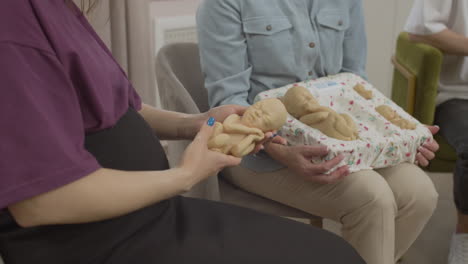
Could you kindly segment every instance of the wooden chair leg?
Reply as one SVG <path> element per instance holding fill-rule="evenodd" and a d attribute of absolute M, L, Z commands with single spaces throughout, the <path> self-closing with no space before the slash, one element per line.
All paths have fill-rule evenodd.
<path fill-rule="evenodd" d="M 321 218 L 314 218 L 310 219 L 310 225 L 311 225 L 318 228 L 323 228 L 323 219 Z"/>

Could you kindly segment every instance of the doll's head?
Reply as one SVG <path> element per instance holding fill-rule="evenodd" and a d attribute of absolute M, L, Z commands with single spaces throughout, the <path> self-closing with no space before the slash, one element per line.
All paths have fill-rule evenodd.
<path fill-rule="evenodd" d="M 247 126 L 252 127 L 258 128 L 264 132 L 266 132 L 280 129 L 283 126 L 287 119 L 287 112 L 285 107 L 281 101 L 275 98 L 271 98 L 260 101 L 251 106 L 247 109 L 242 117 L 241 123 Z"/>
<path fill-rule="evenodd" d="M 315 98 L 305 87 L 299 86 L 295 86 L 288 90 L 283 98 L 283 102 L 287 110 L 290 114 L 296 118 L 299 118 L 309 113 L 310 113 L 310 109 L 313 109 L 313 106 L 317 106 L 318 102 Z"/>
<path fill-rule="evenodd" d="M 354 90 L 364 98 L 368 100 L 372 99 L 373 97 L 373 92 L 370 90 L 366 90 L 364 86 L 361 84 L 356 84 L 353 88 Z"/>
<path fill-rule="evenodd" d="M 386 105 L 382 105 L 376 108 L 376 109 L 378 113 L 379 113 L 392 123 L 403 129 L 407 129 L 412 130 L 416 129 L 416 124 L 410 121 L 405 119 L 398 114 L 397 113 L 397 112 L 390 107 Z"/>
<path fill-rule="evenodd" d="M 388 120 L 390 121 L 396 119 L 398 116 L 396 112 L 390 107 L 386 105 L 382 105 L 376 108 L 377 112 L 381 114 L 383 116 Z"/>

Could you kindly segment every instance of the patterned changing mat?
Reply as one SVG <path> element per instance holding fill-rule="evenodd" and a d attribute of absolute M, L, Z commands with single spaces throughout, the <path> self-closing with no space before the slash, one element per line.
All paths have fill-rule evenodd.
<path fill-rule="evenodd" d="M 367 169 L 382 168 L 395 165 L 404 162 L 414 162 L 419 147 L 432 136 L 429 130 L 397 105 L 381 93 L 370 84 L 359 76 L 349 73 L 342 73 L 336 75 L 298 83 L 260 93 L 254 101 L 270 98 L 282 98 L 289 88 L 297 85 L 305 87 L 315 96 L 321 105 L 330 107 L 339 113 L 347 113 L 353 118 L 359 130 L 360 139 L 353 141 L 344 141 L 328 137 L 319 131 L 306 125 L 289 115 L 287 123 L 279 132 L 292 145 L 326 145 L 330 150 L 329 156 L 312 161 L 319 162 L 323 160 L 329 160 L 342 153 L 345 157 L 340 166 L 348 164 L 351 172 Z M 381 105 L 387 105 L 394 109 L 400 116 L 417 124 L 417 128 L 413 130 L 405 130 L 398 127 L 389 122 L 374 109 Z M 373 98 L 369 100 L 365 99 L 352 88 L 358 83 L 362 84 L 366 90 L 372 90 Z"/>

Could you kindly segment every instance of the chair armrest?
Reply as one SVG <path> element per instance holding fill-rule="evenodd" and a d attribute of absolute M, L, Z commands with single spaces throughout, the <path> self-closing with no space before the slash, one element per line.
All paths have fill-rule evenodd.
<path fill-rule="evenodd" d="M 161 95 L 161 104 L 163 109 L 178 112 L 190 114 L 196 114 L 200 112 L 197 106 L 190 95 L 174 73 L 170 70 L 171 66 L 165 54 L 165 48 L 162 48 L 156 59 L 155 71 L 160 97 Z M 218 181 L 217 177 L 211 177 L 193 187 L 192 190 L 184 194 L 184 196 L 214 200 L 220 200 Z M 179 163 L 185 150 L 190 143 L 188 140 L 180 140 L 176 141 L 167 141 L 167 155 L 170 167 L 172 168 L 176 167 Z"/>
<path fill-rule="evenodd" d="M 395 70 L 399 72 L 406 80 L 408 84 L 407 86 L 406 95 L 406 104 L 407 108 L 405 109 L 410 115 L 414 115 L 416 89 L 416 76 L 405 68 L 403 65 L 398 62 L 395 56 L 393 56 L 392 59 L 392 63 L 394 66 Z"/>
<path fill-rule="evenodd" d="M 443 56 L 440 50 L 428 45 L 421 43 L 415 43 L 409 40 L 408 33 L 404 32 L 399 35 L 397 43 L 396 52 L 394 60 L 395 68 L 393 81 L 392 98 L 394 101 L 408 111 L 414 110 L 412 114 L 416 119 L 425 124 L 432 124 L 434 120 L 434 116 L 436 105 L 436 100 L 439 83 L 439 78 Z M 407 78 L 412 75 L 415 76 L 416 87 L 415 91 L 407 91 L 411 84 L 409 83 L 415 79 Z M 414 100 L 411 98 L 414 94 Z"/>
<path fill-rule="evenodd" d="M 190 114 L 196 114 L 200 112 L 197 106 L 190 95 L 182 84 L 178 79 L 173 72 L 169 71 L 170 67 L 169 63 L 163 55 L 159 54 L 156 60 L 155 71 L 161 102 L 162 108 L 166 110 L 174 111 L 179 112 Z"/>

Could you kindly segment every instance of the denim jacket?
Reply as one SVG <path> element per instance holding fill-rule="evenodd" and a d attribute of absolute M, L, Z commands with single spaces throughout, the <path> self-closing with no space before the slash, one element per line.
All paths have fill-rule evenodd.
<path fill-rule="evenodd" d="M 257 93 L 311 78 L 316 78 L 343 72 L 353 72 L 366 78 L 365 69 L 367 47 L 362 0 L 205 0 L 201 5 L 197 14 L 198 33 L 202 71 L 205 76 L 205 85 L 208 91 L 209 102 L 212 107 L 226 104 L 251 105 Z M 257 167 L 280 167 L 260 163 L 257 157 Z"/>

